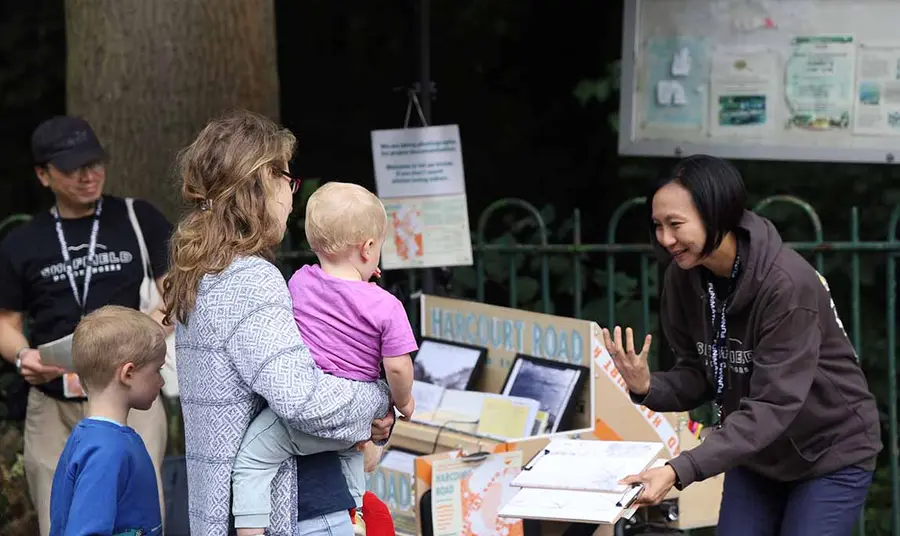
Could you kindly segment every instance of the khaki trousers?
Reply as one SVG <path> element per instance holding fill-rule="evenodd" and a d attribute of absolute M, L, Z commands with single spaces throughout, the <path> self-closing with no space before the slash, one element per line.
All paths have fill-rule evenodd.
<path fill-rule="evenodd" d="M 88 402 L 71 402 L 61 401 L 48 396 L 34 387 L 29 390 L 24 436 L 24 462 L 30 496 L 38 517 L 41 536 L 48 536 L 50 529 L 50 506 L 51 486 L 59 457 L 74 426 L 88 414 Z M 164 406 L 161 399 L 157 399 L 148 411 L 131 410 L 126 423 L 139 434 L 146 446 L 156 471 L 161 515 L 165 513 L 161 475 L 161 467 L 166 448 L 168 427 Z"/>

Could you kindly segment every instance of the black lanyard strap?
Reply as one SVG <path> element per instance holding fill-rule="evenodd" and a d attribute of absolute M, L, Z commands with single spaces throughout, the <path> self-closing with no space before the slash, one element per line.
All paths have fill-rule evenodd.
<path fill-rule="evenodd" d="M 727 297 L 721 300 L 720 307 L 713 282 L 711 280 L 707 282 L 707 287 L 711 316 L 711 325 L 713 333 L 713 341 L 710 349 L 709 364 L 712 371 L 716 392 L 715 396 L 718 424 L 722 422 L 725 383 L 728 355 L 728 344 L 726 315 Z M 740 257 L 736 254 L 729 283 L 729 294 L 733 292 L 740 265 Z"/>
<path fill-rule="evenodd" d="M 82 318 L 86 311 L 87 301 L 91 278 L 93 270 L 100 219 L 102 211 L 102 196 L 96 204 L 85 265 L 84 285 L 82 295 L 79 294 L 75 278 L 75 273 L 64 232 L 58 208 L 54 207 L 51 211 L 54 217 L 56 230 L 68 280 L 75 300 L 81 310 Z"/>

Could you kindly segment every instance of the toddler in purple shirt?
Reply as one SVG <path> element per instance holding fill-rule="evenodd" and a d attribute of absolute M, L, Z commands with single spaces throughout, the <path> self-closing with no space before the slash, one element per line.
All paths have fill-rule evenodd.
<path fill-rule="evenodd" d="M 288 284 L 296 323 L 316 363 L 325 373 L 352 380 L 369 382 L 378 380 L 383 364 L 394 407 L 407 421 L 416 407 L 412 396 L 413 368 L 409 354 L 418 348 L 404 308 L 398 299 L 368 279 L 381 274 L 378 268 L 381 251 L 388 229 L 388 220 L 383 204 L 374 194 L 355 184 L 331 182 L 318 189 L 307 202 L 305 230 L 310 247 L 317 255 L 319 265 L 304 266 L 293 275 Z M 363 454 L 353 445 L 305 434 L 284 424 L 267 407 L 249 426 L 235 461 L 233 475 L 233 512 L 238 536 L 260 535 L 268 524 L 271 482 L 282 462 L 294 455 L 306 455 L 337 449 L 347 483 L 359 509 L 365 489 Z"/>

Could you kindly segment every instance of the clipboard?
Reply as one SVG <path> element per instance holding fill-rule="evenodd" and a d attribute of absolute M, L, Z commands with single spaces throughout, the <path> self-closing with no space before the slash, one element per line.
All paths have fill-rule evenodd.
<path fill-rule="evenodd" d="M 574 523 L 584 523 L 606 525 L 613 525 L 622 518 L 631 519 L 638 507 L 624 508 L 615 505 L 621 494 L 602 493 L 566 490 L 547 490 L 535 488 L 523 488 L 497 513 L 498 517 L 507 518 Z"/>
<path fill-rule="evenodd" d="M 574 523 L 585 523 L 607 525 L 612 525 L 624 518 L 631 519 L 639 507 L 627 505 L 620 506 L 623 497 L 622 493 L 610 493 L 561 489 L 521 488 L 517 494 L 499 510 L 498 516 L 505 518 L 527 519 Z M 662 466 L 666 460 L 658 459 L 652 463 L 651 467 Z M 537 461 L 537 456 L 531 460 Z"/>

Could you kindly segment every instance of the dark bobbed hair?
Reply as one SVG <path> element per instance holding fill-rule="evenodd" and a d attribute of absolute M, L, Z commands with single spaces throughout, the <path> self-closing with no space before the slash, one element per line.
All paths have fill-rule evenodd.
<path fill-rule="evenodd" d="M 701 253 L 704 257 L 711 254 L 721 243 L 725 236 L 737 228 L 745 209 L 746 199 L 746 189 L 741 175 L 735 167 L 725 160 L 707 155 L 699 154 L 687 157 L 677 162 L 668 175 L 659 180 L 648 197 L 648 212 L 652 210 L 652 201 L 655 195 L 662 187 L 674 182 L 684 187 L 690 194 L 694 204 L 702 220 L 707 237 Z M 655 226 L 650 218 L 651 240 L 657 251 L 663 250 L 656 238 Z"/>

